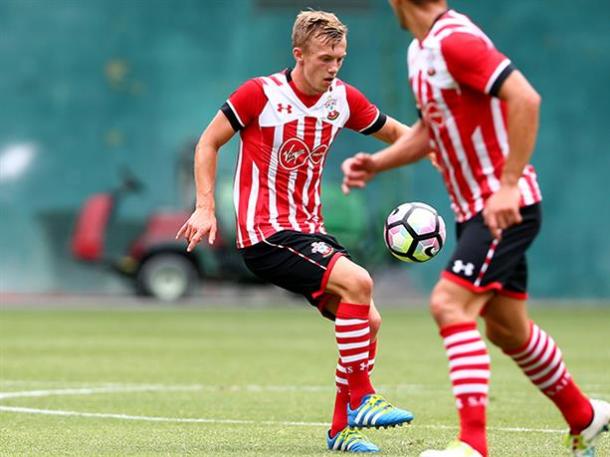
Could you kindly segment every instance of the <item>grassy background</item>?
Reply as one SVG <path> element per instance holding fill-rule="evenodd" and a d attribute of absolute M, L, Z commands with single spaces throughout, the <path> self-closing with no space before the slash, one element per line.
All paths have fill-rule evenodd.
<path fill-rule="evenodd" d="M 130 420 L 118 418 L 46 415 L 0 411 L 0 456 L 305 456 L 334 455 L 325 450 L 324 435 L 332 410 L 336 349 L 331 325 L 306 309 L 234 310 L 156 309 L 140 310 L 25 311 L 5 309 L 0 316 L 0 392 L 46 391 L 12 398 L 0 395 L 0 406 L 164 418 L 171 420 Z M 374 382 L 390 401 L 414 411 L 417 417 L 412 427 L 368 432 L 369 437 L 382 448 L 385 456 L 414 456 L 430 446 L 442 446 L 456 435 L 456 415 L 449 387 L 446 359 L 435 327 L 424 310 L 382 310 L 384 320 Z M 537 392 L 506 356 L 491 348 L 493 372 L 489 416 L 491 456 L 569 456 L 562 446 L 563 421 L 550 402 Z M 556 338 L 575 380 L 592 396 L 610 400 L 610 308 L 564 308 L 534 310 L 533 315 L 539 324 Z M 47 390 L 107 387 L 107 392 L 56 394 Z M 172 419 L 252 420 L 248 423 L 178 422 Z M 600 456 L 610 456 L 610 437 L 605 437 L 599 449 Z"/>

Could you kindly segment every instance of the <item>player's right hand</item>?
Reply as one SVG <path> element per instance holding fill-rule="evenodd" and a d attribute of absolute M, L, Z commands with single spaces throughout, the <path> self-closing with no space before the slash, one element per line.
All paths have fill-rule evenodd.
<path fill-rule="evenodd" d="M 210 246 L 214 243 L 216 237 L 217 227 L 217 223 L 215 215 L 213 211 L 208 210 L 201 208 L 196 208 L 190 217 L 180 229 L 176 235 L 176 239 L 183 237 L 188 241 L 187 252 L 191 252 L 200 241 L 207 235 Z"/>
<path fill-rule="evenodd" d="M 341 168 L 344 174 L 343 182 L 341 187 L 344 194 L 347 195 L 352 188 L 364 188 L 367 182 L 373 178 L 376 173 L 374 167 L 373 155 L 361 152 L 352 157 L 347 159 L 342 163 Z"/>

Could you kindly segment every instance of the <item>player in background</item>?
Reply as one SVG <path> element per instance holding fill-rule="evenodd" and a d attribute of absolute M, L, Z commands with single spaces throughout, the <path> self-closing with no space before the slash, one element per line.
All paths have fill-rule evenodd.
<path fill-rule="evenodd" d="M 541 195 L 534 168 L 528 163 L 533 151 L 538 128 L 540 97 L 524 77 L 469 18 L 448 8 L 445 0 L 389 0 L 402 28 L 410 31 L 414 38 L 408 49 L 409 79 L 422 119 L 395 144 L 372 155 L 360 153 L 344 162 L 344 191 L 365 185 L 376 173 L 414 162 L 426 154 L 432 140 L 456 217 L 458 242 L 453 256 L 431 294 L 430 305 L 448 356 L 450 377 L 460 421 L 459 438 L 444 450 L 430 450 L 422 453 L 422 457 L 448 457 L 487 456 L 486 421 L 490 360 L 486 346 L 477 328 L 476 319 L 480 314 L 485 322 L 487 338 L 513 359 L 534 385 L 556 405 L 569 426 L 569 443 L 574 456 L 594 456 L 595 441 L 610 422 L 610 403 L 587 398 L 574 382 L 553 339 L 529 318 L 526 307 L 527 291 L 526 251 L 537 234 L 541 220 Z"/>
<path fill-rule="evenodd" d="M 297 16 L 292 33 L 293 55 L 296 62 L 295 68 L 247 81 L 232 94 L 202 134 L 195 152 L 196 208 L 177 236 L 186 238 L 189 252 L 205 237 L 213 244 L 217 230 L 214 193 L 218 150 L 238 131 L 241 138 L 234 184 L 234 201 L 237 219 L 237 245 L 246 264 L 253 273 L 278 286 L 302 295 L 324 315 L 334 321 L 339 354 L 335 377 L 337 390 L 332 424 L 327 436 L 328 449 L 352 452 L 375 452 L 379 449 L 356 429 L 364 427 L 401 425 L 414 419 L 410 412 L 396 408 L 375 392 L 368 375 L 374 364 L 381 317 L 372 300 L 373 281 L 366 270 L 352 261 L 347 251 L 325 229 L 321 211 L 320 190 L 323 170 L 331 144 L 341 129 L 345 127 L 390 143 L 402 136 L 409 128 L 385 115 L 358 90 L 337 78 L 347 50 L 347 29 L 334 14 L 320 11 L 304 11 Z M 294 369 L 306 370 L 296 362 Z"/>

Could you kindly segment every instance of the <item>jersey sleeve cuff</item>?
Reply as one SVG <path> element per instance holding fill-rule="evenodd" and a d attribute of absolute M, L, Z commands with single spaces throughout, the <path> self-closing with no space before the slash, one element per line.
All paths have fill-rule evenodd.
<path fill-rule="evenodd" d="M 387 120 L 387 116 L 379 110 L 378 115 L 374 121 L 369 125 L 359 132 L 365 135 L 370 135 L 380 130 L 385 124 Z"/>
<path fill-rule="evenodd" d="M 220 110 L 226 117 L 229 121 L 232 127 L 236 132 L 244 128 L 244 126 L 241 121 L 239 117 L 235 111 L 231 103 L 227 100 L 220 108 Z"/>
<path fill-rule="evenodd" d="M 488 82 L 485 88 L 485 91 L 492 96 L 497 97 L 500 89 L 503 83 L 508 77 L 515 69 L 514 65 L 507 58 L 501 62 L 493 73 Z"/>

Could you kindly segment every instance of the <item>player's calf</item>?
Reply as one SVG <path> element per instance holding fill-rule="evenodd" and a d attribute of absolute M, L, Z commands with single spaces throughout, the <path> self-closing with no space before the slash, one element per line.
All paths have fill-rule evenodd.
<path fill-rule="evenodd" d="M 588 398 L 582 393 L 570 374 L 564 362 L 562 354 L 552 337 L 532 322 L 530 335 L 526 343 L 520 348 L 510 351 L 503 351 L 513 359 L 522 371 L 539 390 L 552 401 L 561 412 L 569 426 L 572 433 L 579 431 L 592 422 L 592 405 Z"/>

